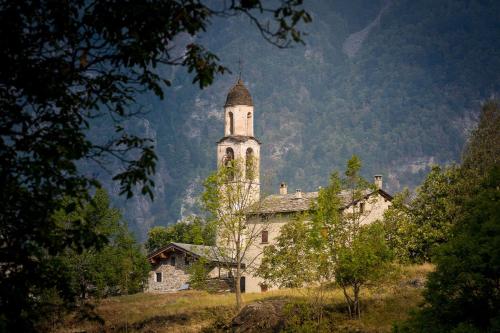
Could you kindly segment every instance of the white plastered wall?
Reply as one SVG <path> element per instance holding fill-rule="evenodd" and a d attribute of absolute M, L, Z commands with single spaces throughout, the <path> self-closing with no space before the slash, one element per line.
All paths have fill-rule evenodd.
<path fill-rule="evenodd" d="M 261 292 L 261 288 L 260 286 L 264 281 L 260 278 L 252 274 L 260 264 L 262 255 L 263 247 L 275 244 L 276 240 L 280 233 L 281 227 L 290 221 L 294 218 L 294 214 L 277 214 L 275 215 L 270 215 L 268 222 L 266 222 L 268 233 L 268 244 L 261 244 L 260 239 L 252 245 L 248 252 L 248 259 L 250 260 L 257 257 L 252 266 L 245 275 L 246 279 L 246 292 Z M 378 193 L 371 196 L 365 201 L 365 211 L 366 213 L 361 220 L 361 225 L 366 225 L 383 219 L 383 214 L 391 204 L 391 202 Z M 261 222 L 259 217 L 254 216 L 249 218 L 247 224 L 261 223 Z M 269 290 L 278 289 L 274 286 L 267 289 Z M 357 204 L 355 209 L 359 209 L 359 204 Z M 347 209 L 354 209 L 352 206 Z"/>
<path fill-rule="evenodd" d="M 247 261 L 253 261 L 252 266 L 248 267 L 245 275 L 246 285 L 246 292 L 261 292 L 261 286 L 264 282 L 262 279 L 254 275 L 255 270 L 260 266 L 262 255 L 261 255 L 265 247 L 276 243 L 276 239 L 280 233 L 281 227 L 290 221 L 293 215 L 277 214 L 266 217 L 270 220 L 263 222 L 261 221 L 260 217 L 254 216 L 250 218 L 247 223 L 250 225 L 256 224 L 255 230 L 261 230 L 263 229 L 268 231 L 268 243 L 261 243 L 261 239 L 259 236 L 257 239 L 250 247 L 246 257 Z M 269 287 L 268 290 L 277 289 L 276 287 Z M 251 229 L 253 226 L 249 226 Z"/>
<path fill-rule="evenodd" d="M 253 106 L 239 105 L 237 106 L 231 106 L 225 107 L 225 136 L 235 135 L 246 136 L 254 136 L 253 125 L 254 114 L 254 110 Z M 234 114 L 233 115 L 233 133 L 230 132 L 230 113 Z"/>
<path fill-rule="evenodd" d="M 384 212 L 386 211 L 391 204 L 391 202 L 378 193 L 371 196 L 366 200 L 361 201 L 365 206 L 365 213 L 360 220 L 361 225 L 365 225 L 370 224 L 378 220 L 382 220 Z M 359 210 L 360 202 L 354 206 L 349 207 L 350 213 L 354 209 Z"/>

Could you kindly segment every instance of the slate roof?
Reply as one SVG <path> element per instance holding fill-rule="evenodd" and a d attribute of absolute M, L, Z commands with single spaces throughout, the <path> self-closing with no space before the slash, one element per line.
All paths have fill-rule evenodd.
<path fill-rule="evenodd" d="M 248 90 L 243 83 L 241 79 L 238 79 L 237 83 L 231 88 L 227 96 L 225 107 L 230 106 L 245 105 L 249 106 L 253 106 L 253 102 L 250 94 Z"/>
<path fill-rule="evenodd" d="M 173 244 L 181 248 L 198 256 L 203 256 L 207 258 L 208 259 L 215 259 L 215 255 L 217 248 L 213 246 L 197 245 L 193 244 L 179 243 L 174 242 Z"/>
<path fill-rule="evenodd" d="M 318 192 L 302 192 L 301 198 L 297 197 L 296 193 L 288 194 L 276 194 L 270 195 L 263 199 L 257 206 L 250 210 L 249 215 L 262 214 L 289 213 L 298 212 L 310 211 L 312 206 L 317 200 L 318 196 Z M 354 203 L 349 192 L 350 191 L 342 191 L 340 195 L 342 199 L 345 208 Z M 392 201 L 392 196 L 382 190 L 371 191 L 366 191 L 365 198 L 377 192 L 387 199 Z"/>
<path fill-rule="evenodd" d="M 219 249 L 217 247 L 213 246 L 198 245 L 192 244 L 172 242 L 165 246 L 161 248 L 154 251 L 148 255 L 148 259 L 151 259 L 159 255 L 165 251 L 171 249 L 175 249 L 184 252 L 188 253 L 197 257 L 203 257 L 211 261 L 216 262 L 220 262 L 224 261 L 219 253 Z"/>
<path fill-rule="evenodd" d="M 216 247 L 212 246 L 198 245 L 193 244 L 179 243 L 173 242 L 161 248 L 154 251 L 148 255 L 148 258 L 152 258 L 165 251 L 171 248 L 175 248 L 184 252 L 188 252 L 196 256 L 203 256 L 211 260 L 215 253 Z"/>
<path fill-rule="evenodd" d="M 302 192 L 302 198 L 297 198 L 295 193 L 291 194 L 276 194 L 270 195 L 261 200 L 257 206 L 250 210 L 250 214 L 282 213 L 291 212 L 308 211 L 316 200 L 318 196 L 318 192 Z"/>

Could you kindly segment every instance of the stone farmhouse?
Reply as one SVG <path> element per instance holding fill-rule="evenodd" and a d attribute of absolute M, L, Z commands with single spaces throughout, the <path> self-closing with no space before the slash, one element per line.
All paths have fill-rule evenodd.
<path fill-rule="evenodd" d="M 215 247 L 209 246 L 179 243 L 174 242 L 149 254 L 148 258 L 152 266 L 149 277 L 147 291 L 152 292 L 165 292 L 181 290 L 188 288 L 189 274 L 189 266 L 194 262 L 202 257 L 206 259 L 210 278 L 214 280 L 220 280 L 218 284 L 224 289 L 232 289 L 232 281 L 225 276 L 221 276 L 221 269 L 233 266 L 229 263 L 221 261 L 218 255 Z"/>
<path fill-rule="evenodd" d="M 247 292 L 263 292 L 269 289 L 259 277 L 251 274 L 260 264 L 261 260 L 260 255 L 265 247 L 274 243 L 279 234 L 282 226 L 293 219 L 298 214 L 306 213 L 310 211 L 318 197 L 318 192 L 303 192 L 298 189 L 293 193 L 288 193 L 287 186 L 284 182 L 280 184 L 279 193 L 260 199 L 260 183 L 259 179 L 261 142 L 254 135 L 253 126 L 254 110 L 252 97 L 240 78 L 235 85 L 229 91 L 224 108 L 225 129 L 223 138 L 217 142 L 217 155 L 218 167 L 236 159 L 244 161 L 253 160 L 252 166 L 255 170 L 256 179 L 251 180 L 253 208 L 249 210 L 247 217 L 247 224 L 256 226 L 260 225 L 266 227 L 254 230 L 260 230 L 261 234 L 257 242 L 252 242 L 248 252 L 247 272 L 241 279 L 241 290 Z M 201 256 L 205 257 L 209 263 L 209 278 L 231 278 L 231 263 L 218 259 L 216 247 L 212 247 L 177 243 L 172 243 L 152 253 L 148 257 L 152 265 L 152 269 L 150 273 L 148 290 L 154 292 L 161 292 L 178 290 L 185 287 L 189 279 L 187 266 Z M 375 175 L 374 180 L 374 190 L 366 191 L 361 199 L 353 200 L 348 192 L 341 192 L 344 212 L 358 212 L 362 217 L 361 224 L 368 224 L 381 219 L 385 211 L 391 204 L 392 196 L 383 190 L 382 175 Z M 244 176 L 241 182 L 248 182 Z"/>

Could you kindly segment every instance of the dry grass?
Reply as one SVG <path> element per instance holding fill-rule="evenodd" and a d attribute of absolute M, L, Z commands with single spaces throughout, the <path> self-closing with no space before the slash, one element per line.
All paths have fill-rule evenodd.
<path fill-rule="evenodd" d="M 105 299 L 98 304 L 97 312 L 105 321 L 104 326 L 91 322 L 78 322 L 73 318 L 68 318 L 58 332 L 164 332 L 201 332 L 204 328 L 217 326 L 217 323 L 228 323 L 235 314 L 235 299 L 234 294 L 209 294 L 205 292 L 193 291 L 186 291 L 177 293 L 161 294 L 139 294 Z M 342 292 L 336 288 L 325 293 L 326 304 L 331 305 L 334 310 L 333 317 L 338 327 L 363 332 L 389 332 L 393 322 L 405 319 L 409 310 L 421 302 L 421 288 L 416 288 L 411 285 L 411 281 L 424 280 L 427 273 L 433 269 L 431 265 L 407 266 L 400 273 L 400 280 L 375 288 L 365 288 L 362 294 L 362 319 L 357 321 L 349 320 L 344 311 L 344 302 Z M 307 290 L 285 289 L 263 293 L 251 293 L 243 295 L 244 302 L 248 303 L 258 300 L 277 298 L 296 299 L 305 299 L 309 297 Z"/>

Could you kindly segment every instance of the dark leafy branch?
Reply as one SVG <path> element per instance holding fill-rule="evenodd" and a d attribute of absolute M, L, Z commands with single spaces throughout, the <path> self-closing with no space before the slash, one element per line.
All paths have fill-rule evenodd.
<path fill-rule="evenodd" d="M 69 305 L 72 301 L 65 279 L 52 257 L 70 247 L 80 250 L 95 242 L 92 230 L 75 220 L 71 228 L 62 230 L 52 217 L 53 212 L 62 208 L 62 198 L 70 196 L 78 203 L 88 201 L 92 189 L 100 186 L 96 176 L 82 174 L 78 166 L 81 161 L 92 160 L 105 167 L 107 159 L 120 161 L 122 166 L 113 179 L 119 183 L 121 193 L 130 198 L 138 186 L 140 193 L 153 197 L 153 176 L 156 166 L 154 143 L 150 139 L 127 133 L 121 123 L 140 113 L 142 109 L 135 105 L 137 95 L 148 91 L 163 99 L 163 89 L 170 85 L 169 79 L 159 74 L 158 66 L 177 66 L 186 68 L 201 89 L 210 85 L 216 77 L 228 71 L 216 55 L 195 40 L 196 35 L 209 29 L 212 18 L 245 14 L 249 16 L 267 40 L 281 48 L 302 40 L 297 24 L 310 21 L 310 16 L 300 8 L 302 1 L 292 0 L 277 2 L 275 8 L 266 9 L 260 1 L 232 1 L 214 9 L 201 0 L 159 0 L 144 2 L 70 0 L 66 1 L 28 0 L 22 1 L 0 1 L 0 117 L 0 259 L 0 327 L 10 331 L 34 331 L 43 301 L 41 296 L 46 289 L 57 290 Z M 101 117 L 111 118 L 115 125 L 106 136 L 112 139 L 105 144 L 93 140 L 88 132 Z M 177 45 L 183 35 L 191 36 L 189 45 Z"/>

